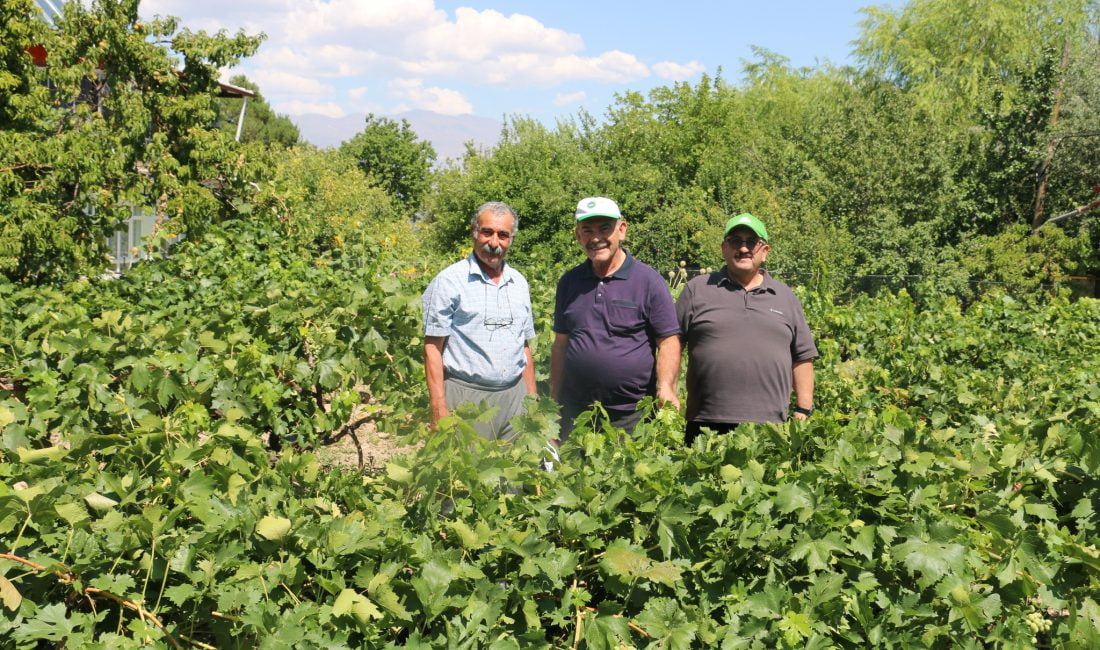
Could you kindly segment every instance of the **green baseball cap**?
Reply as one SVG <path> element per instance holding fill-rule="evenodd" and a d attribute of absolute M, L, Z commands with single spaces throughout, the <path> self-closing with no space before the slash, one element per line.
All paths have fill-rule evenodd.
<path fill-rule="evenodd" d="M 724 234 L 724 238 L 733 229 L 739 226 L 745 226 L 755 232 L 757 236 L 766 241 L 768 240 L 768 234 L 765 225 L 756 217 L 749 213 L 742 213 L 728 220 L 725 227 Z"/>

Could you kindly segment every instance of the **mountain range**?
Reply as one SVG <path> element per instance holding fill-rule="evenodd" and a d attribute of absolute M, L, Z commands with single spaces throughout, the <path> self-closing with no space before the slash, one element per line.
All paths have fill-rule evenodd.
<path fill-rule="evenodd" d="M 477 149 L 489 149 L 499 141 L 502 122 L 493 119 L 474 115 L 446 115 L 424 110 L 412 110 L 385 117 L 398 121 L 405 119 L 420 139 L 431 143 L 437 154 L 438 165 L 449 159 L 458 161 L 465 152 L 465 143 L 472 142 Z M 335 147 L 362 131 L 367 115 L 350 115 L 338 118 L 334 118 L 318 114 L 304 114 L 289 117 L 299 128 L 301 139 L 321 148 Z"/>

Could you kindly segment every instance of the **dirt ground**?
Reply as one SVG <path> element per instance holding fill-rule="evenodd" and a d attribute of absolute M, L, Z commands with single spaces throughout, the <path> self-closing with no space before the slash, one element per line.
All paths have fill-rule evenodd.
<path fill-rule="evenodd" d="M 361 452 L 363 471 L 370 473 L 380 472 L 389 458 L 411 452 L 415 447 L 400 444 L 393 434 L 378 430 L 374 422 L 368 422 L 356 428 L 354 438 L 349 435 L 334 443 L 320 448 L 317 453 L 323 467 L 359 468 Z M 361 406 L 354 409 L 349 422 L 355 422 L 362 417 L 364 410 Z"/>

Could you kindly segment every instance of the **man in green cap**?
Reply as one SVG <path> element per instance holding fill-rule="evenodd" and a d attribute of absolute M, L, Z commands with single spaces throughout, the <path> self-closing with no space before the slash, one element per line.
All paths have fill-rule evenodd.
<path fill-rule="evenodd" d="M 684 442 L 689 445 L 704 427 L 725 434 L 742 422 L 781 422 L 787 420 L 792 386 L 796 397 L 795 418 L 804 419 L 813 412 L 813 359 L 819 356 L 800 303 L 788 286 L 772 278 L 762 267 L 770 251 L 766 226 L 756 217 L 745 212 L 727 221 L 721 247 L 726 267 L 710 274 L 698 276 L 688 282 L 675 304 L 682 338 L 688 349 L 686 417 L 688 424 Z"/>

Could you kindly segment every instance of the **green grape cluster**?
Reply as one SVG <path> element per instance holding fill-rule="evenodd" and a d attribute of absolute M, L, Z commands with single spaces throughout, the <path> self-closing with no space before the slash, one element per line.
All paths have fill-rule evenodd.
<path fill-rule="evenodd" d="M 1053 622 L 1038 611 L 1032 611 L 1026 615 L 1025 620 L 1026 623 L 1033 634 L 1042 632 L 1046 632 L 1050 630 Z"/>

